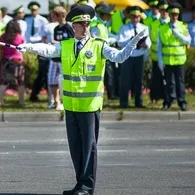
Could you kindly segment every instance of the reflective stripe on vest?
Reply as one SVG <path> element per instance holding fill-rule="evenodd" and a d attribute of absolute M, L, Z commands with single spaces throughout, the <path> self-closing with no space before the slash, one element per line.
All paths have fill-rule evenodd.
<path fill-rule="evenodd" d="M 163 63 L 166 65 L 182 65 L 185 63 L 186 59 L 186 46 L 182 44 L 176 36 L 174 36 L 170 27 L 169 24 L 165 24 L 161 26 L 160 27 L 160 37 L 162 44 L 162 51 Z M 187 26 L 182 23 L 184 22 L 177 21 L 177 26 L 176 28 L 184 35 L 188 34 L 187 33 Z"/>
<path fill-rule="evenodd" d="M 77 76 L 63 75 L 64 80 L 79 81 L 102 81 L 105 79 L 103 77 L 99 76 Z"/>
<path fill-rule="evenodd" d="M 86 98 L 91 97 L 103 97 L 103 93 L 99 92 L 85 92 L 79 93 L 73 92 L 63 91 L 63 95 L 65 96 L 72 97 L 84 98 L 88 97 Z"/>
<path fill-rule="evenodd" d="M 102 51 L 104 42 L 102 40 L 90 38 L 86 43 L 79 53 L 77 58 L 75 58 L 74 49 L 74 39 L 72 39 L 61 41 L 62 49 L 61 55 L 62 65 L 62 71 L 64 80 L 63 81 L 63 102 L 65 110 L 80 112 L 92 112 L 97 110 L 102 109 L 103 103 L 104 83 L 105 63 L 105 59 L 102 59 Z"/>

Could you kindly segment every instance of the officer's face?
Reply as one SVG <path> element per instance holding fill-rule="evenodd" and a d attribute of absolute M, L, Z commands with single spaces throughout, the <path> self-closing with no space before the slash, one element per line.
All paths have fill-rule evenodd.
<path fill-rule="evenodd" d="M 37 9 L 32 9 L 31 12 L 32 16 L 36 16 L 39 12 L 39 10 Z"/>
<path fill-rule="evenodd" d="M 73 23 L 72 26 L 75 32 L 75 37 L 79 39 L 81 39 L 85 37 L 89 34 L 90 22 L 75 22 L 77 23 Z"/>
<path fill-rule="evenodd" d="M 158 13 L 159 11 L 155 5 L 150 7 L 153 15 L 159 14 Z"/>
<path fill-rule="evenodd" d="M 171 13 L 170 16 L 171 22 L 173 22 L 173 23 L 177 21 L 179 17 L 179 14 L 177 13 Z"/>
<path fill-rule="evenodd" d="M 22 19 L 24 18 L 25 14 L 24 12 L 19 12 L 18 15 L 19 18 Z"/>
<path fill-rule="evenodd" d="M 130 15 L 131 22 L 134 24 L 136 24 L 140 22 L 141 17 L 136 15 Z"/>
<path fill-rule="evenodd" d="M 159 10 L 162 18 L 165 19 L 168 17 L 168 14 L 166 10 L 165 9 L 161 9 Z"/>

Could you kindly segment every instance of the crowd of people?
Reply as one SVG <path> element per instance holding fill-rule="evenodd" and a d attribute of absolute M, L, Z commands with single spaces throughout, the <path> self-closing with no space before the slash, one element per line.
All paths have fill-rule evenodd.
<path fill-rule="evenodd" d="M 142 98 L 144 66 L 149 57 L 152 61 L 152 65 L 150 93 L 150 97 L 152 104 L 161 99 L 163 100 L 162 110 L 168 110 L 171 106 L 172 102 L 176 99 L 181 110 L 186 112 L 187 108 L 187 104 L 185 96 L 184 66 L 186 59 L 186 47 L 191 44 L 193 46 L 195 37 L 194 32 L 194 20 L 189 25 L 181 20 L 182 6 L 177 3 L 169 4 L 164 0 L 148 0 L 147 2 L 151 9 L 147 12 L 138 6 L 128 6 L 123 10 L 115 10 L 115 5 L 109 5 L 104 2 L 101 2 L 95 6 L 96 15 L 90 23 L 90 36 L 96 38 L 103 39 L 112 47 L 122 50 L 132 38 L 145 29 L 145 35 L 139 42 L 136 48 L 131 54 L 129 58 L 122 63 L 116 63 L 111 60 L 106 60 L 104 83 L 107 96 L 109 100 L 119 100 L 119 104 L 120 108 L 129 108 L 129 93 L 135 100 L 135 108 L 145 108 Z M 18 46 L 23 43 L 49 43 L 53 44 L 74 37 L 74 33 L 71 22 L 66 21 L 67 12 L 63 6 L 57 5 L 52 6 L 47 19 L 39 14 L 39 9 L 41 5 L 34 1 L 28 4 L 28 8 L 31 12 L 31 16 L 25 17 L 24 8 L 23 6 L 16 8 L 13 13 L 13 18 L 7 15 L 7 8 L 2 8 L 0 12 L 0 41 Z M 54 108 L 57 110 L 63 110 L 61 85 L 63 78 L 60 58 L 47 58 L 38 55 L 38 70 L 37 77 L 34 82 L 29 100 L 33 102 L 40 101 L 38 96 L 43 86 L 46 86 L 48 93 L 48 108 Z M 0 76 L 0 101 L 2 104 L 5 91 L 11 84 L 17 86 L 19 97 L 19 104 L 24 105 L 25 81 L 25 66 L 22 53 L 12 48 L 1 47 Z M 89 4 L 88 0 L 80 0 L 70 7 L 71 10 L 80 4 Z M 90 66 L 92 72 L 94 66 Z"/>

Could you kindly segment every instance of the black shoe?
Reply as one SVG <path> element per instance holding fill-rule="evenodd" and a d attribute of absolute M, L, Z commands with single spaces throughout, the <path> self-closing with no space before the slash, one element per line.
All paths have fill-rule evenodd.
<path fill-rule="evenodd" d="M 136 108 L 147 108 L 145 106 L 141 105 L 135 105 Z"/>
<path fill-rule="evenodd" d="M 169 105 L 165 104 L 162 109 L 163 111 L 167 111 L 170 107 Z"/>
<path fill-rule="evenodd" d="M 187 107 L 186 104 L 183 104 L 180 106 L 181 110 L 182 111 L 187 111 Z"/>
<path fill-rule="evenodd" d="M 63 195 L 74 195 L 74 194 L 78 189 L 76 185 L 72 190 L 63 191 Z"/>
<path fill-rule="evenodd" d="M 37 97 L 31 97 L 28 99 L 32 102 L 40 102 L 39 98 Z"/>
<path fill-rule="evenodd" d="M 82 189 L 77 191 L 72 195 L 93 195 L 88 192 L 89 191 L 84 190 L 82 190 Z"/>

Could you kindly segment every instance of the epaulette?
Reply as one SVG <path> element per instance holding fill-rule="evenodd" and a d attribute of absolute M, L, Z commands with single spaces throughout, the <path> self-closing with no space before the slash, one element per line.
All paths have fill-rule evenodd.
<path fill-rule="evenodd" d="M 107 41 L 101 38 L 97 37 L 96 36 L 95 40 L 102 41 L 102 42 L 106 42 Z"/>

